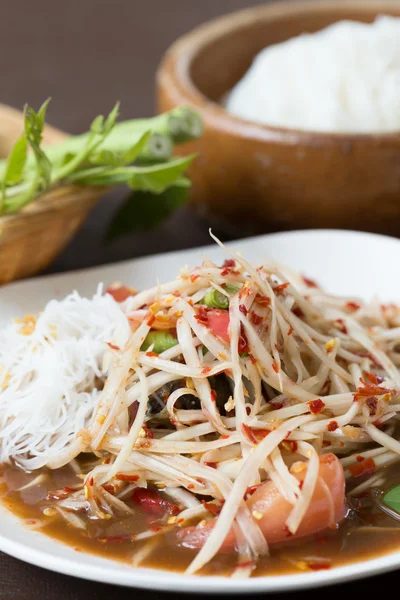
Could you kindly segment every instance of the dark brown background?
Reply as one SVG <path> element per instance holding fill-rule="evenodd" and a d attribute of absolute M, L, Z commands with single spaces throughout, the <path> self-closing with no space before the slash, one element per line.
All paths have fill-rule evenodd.
<path fill-rule="evenodd" d="M 49 122 L 71 133 L 82 132 L 96 114 L 109 111 L 117 99 L 121 101 L 123 118 L 153 115 L 154 73 L 162 53 L 175 38 L 194 26 L 217 15 L 262 2 L 239 0 L 0 0 L 0 101 L 21 108 L 26 101 L 36 107 L 49 95 L 53 98 L 49 111 Z M 113 192 L 101 202 L 76 238 L 49 270 L 58 271 L 87 266 L 162 251 L 193 246 L 208 242 L 207 224 L 189 210 L 182 210 L 154 232 L 127 237 L 108 245 L 103 244 L 105 227 L 122 197 L 121 192 Z M 18 600 L 42 600 L 109 599 L 117 595 L 121 600 L 139 593 L 143 599 L 170 599 L 175 595 L 121 589 L 59 575 L 28 565 L 0 553 L 0 598 Z M 339 594 L 380 594 L 396 589 L 396 574 L 372 578 L 366 582 L 347 584 L 333 590 Z M 317 590 L 295 595 L 298 600 L 320 598 L 327 590 Z"/>

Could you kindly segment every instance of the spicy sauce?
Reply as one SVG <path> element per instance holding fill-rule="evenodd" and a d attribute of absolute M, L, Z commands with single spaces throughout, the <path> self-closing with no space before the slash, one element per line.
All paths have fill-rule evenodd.
<path fill-rule="evenodd" d="M 157 528 L 157 512 L 136 501 L 134 497 L 127 503 L 136 511 L 131 515 L 105 520 L 85 518 L 86 530 L 74 529 L 58 515 L 44 516 L 42 510 L 50 504 L 45 498 L 50 491 L 64 489 L 77 484 L 79 480 L 68 467 L 55 471 L 42 470 L 44 478 L 39 484 L 21 491 L 16 491 L 33 478 L 33 474 L 27 474 L 16 468 L 6 466 L 0 473 L 0 492 L 3 505 L 23 520 L 22 526 L 38 529 L 44 534 L 71 546 L 78 552 L 85 552 L 131 564 L 147 542 L 132 540 L 132 534 L 139 533 L 152 527 Z M 352 499 L 348 517 L 337 530 L 326 530 L 307 540 L 291 540 L 270 549 L 271 555 L 259 560 L 252 576 L 287 574 L 307 570 L 312 571 L 318 568 L 330 568 L 352 562 L 364 561 L 400 548 L 400 523 L 377 509 L 368 495 Z M 139 566 L 183 572 L 195 556 L 196 551 L 181 547 L 177 543 L 174 527 L 168 532 L 157 536 L 157 542 L 151 552 Z M 236 554 L 220 553 L 199 573 L 205 575 L 230 575 L 237 561 Z M 389 468 L 388 486 L 398 483 L 400 476 L 400 467 L 395 465 Z M 170 515 L 176 512 L 166 503 Z"/>

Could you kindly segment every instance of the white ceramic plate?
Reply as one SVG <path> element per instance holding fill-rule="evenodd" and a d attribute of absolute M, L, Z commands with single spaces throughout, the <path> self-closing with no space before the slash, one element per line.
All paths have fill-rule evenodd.
<path fill-rule="evenodd" d="M 242 581 L 219 577 L 193 577 L 152 569 L 132 568 L 127 565 L 80 552 L 29 529 L 1 506 L 0 550 L 30 563 L 55 571 L 92 580 L 128 586 L 174 591 L 228 593 L 271 592 L 304 588 L 341 582 L 394 569 L 400 567 L 400 551 L 367 561 L 355 563 L 327 571 L 255 578 Z M 229 245 L 259 265 L 268 257 L 288 265 L 317 280 L 327 289 L 337 294 L 359 295 L 367 300 L 376 294 L 384 301 L 400 301 L 400 241 L 387 237 L 355 232 L 354 231 L 305 231 L 275 234 L 235 242 Z M 223 253 L 216 245 L 204 248 L 171 253 L 129 261 L 92 269 L 35 279 L 10 285 L 0 290 L 0 324 L 12 317 L 37 311 L 52 297 L 62 296 L 76 288 L 81 294 L 92 295 L 99 280 L 108 283 L 119 280 L 140 288 L 152 286 L 157 278 L 162 282 L 174 278 L 181 267 L 186 264 L 194 266 L 200 262 L 203 253 L 220 263 L 225 259 Z"/>

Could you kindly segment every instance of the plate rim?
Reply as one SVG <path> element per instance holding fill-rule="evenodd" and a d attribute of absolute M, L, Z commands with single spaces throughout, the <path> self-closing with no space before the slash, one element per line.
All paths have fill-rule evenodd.
<path fill-rule="evenodd" d="M 60 556 L 52 554 L 49 550 L 34 547 L 33 535 L 28 545 L 13 539 L 0 531 L 0 550 L 16 558 L 36 566 L 59 573 L 85 579 L 129 587 L 176 592 L 192 592 L 195 584 L 196 592 L 225 594 L 230 593 L 257 592 L 272 593 L 280 591 L 293 591 L 300 588 L 309 589 L 326 584 L 338 584 L 394 570 L 400 566 L 400 549 L 380 556 L 343 565 L 326 571 L 264 576 L 240 580 L 227 577 L 211 576 L 185 575 L 177 572 L 139 567 L 131 567 L 125 563 L 85 552 L 75 553 L 72 547 L 37 530 L 32 529 L 10 511 L 2 504 L 0 508 L 0 517 L 10 519 L 14 522 L 15 530 L 34 534 L 71 552 L 71 556 Z M 322 234 L 371 239 L 400 244 L 400 239 L 391 236 L 361 231 L 334 229 L 303 229 L 274 233 L 228 241 L 224 245 L 234 249 L 243 242 L 252 241 L 256 243 L 266 238 L 271 239 L 318 236 Z M 196 252 L 200 254 L 210 248 L 215 248 L 213 243 L 197 247 L 168 251 L 100 265 L 59 273 L 48 274 L 8 284 L 3 289 L 13 286 L 18 287 L 44 279 L 48 280 L 62 278 L 69 275 L 91 272 L 107 267 L 120 267 L 126 265 L 133 265 L 145 259 L 157 259 L 161 257 L 175 256 L 187 252 Z M 96 565 L 78 559 L 85 556 L 96 558 Z"/>
<path fill-rule="evenodd" d="M 75 555 L 72 547 L 37 530 L 33 530 L 1 505 L 1 517 L 7 512 L 21 531 L 28 531 L 72 553 L 70 557 L 52 555 L 50 551 L 34 548 L 12 540 L 0 533 L 0 550 L 13 557 L 38 567 L 58 573 L 92 581 L 133 588 L 185 593 L 192 592 L 195 584 L 197 593 L 211 594 L 270 593 L 295 591 L 315 588 L 325 585 L 335 585 L 393 571 L 400 566 L 400 550 L 364 561 L 359 561 L 336 567 L 330 570 L 323 571 L 253 577 L 246 579 L 233 579 L 228 577 L 212 576 L 188 575 L 168 570 L 138 567 L 131 567 L 126 563 L 109 559 L 87 552 L 80 552 Z M 95 559 L 98 564 L 89 564 L 78 559 L 83 556 L 89 556 Z"/>
<path fill-rule="evenodd" d="M 211 237 L 209 244 L 187 248 L 167 250 L 163 252 L 145 254 L 137 257 L 117 261 L 113 261 L 88 267 L 73 269 L 66 271 L 42 274 L 8 283 L 0 287 L 0 291 L 14 286 L 18 287 L 29 283 L 66 277 L 70 275 L 77 275 L 98 270 L 105 268 L 118 267 L 137 263 L 144 260 L 172 257 L 182 253 L 187 253 L 195 251 L 200 254 L 206 250 L 216 246 Z M 287 237 L 318 236 L 322 234 L 332 235 L 343 235 L 347 237 L 371 238 L 397 244 L 400 244 L 400 238 L 384 234 L 349 229 L 323 228 L 312 228 L 308 229 L 297 229 L 263 234 L 230 240 L 223 242 L 224 246 L 235 251 L 235 246 L 244 242 L 248 242 L 252 241 L 256 242 L 265 239 Z M 211 227 L 208 231 L 212 232 Z"/>

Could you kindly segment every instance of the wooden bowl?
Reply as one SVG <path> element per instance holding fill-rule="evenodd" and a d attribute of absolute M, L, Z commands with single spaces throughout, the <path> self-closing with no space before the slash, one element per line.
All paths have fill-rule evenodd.
<path fill-rule="evenodd" d="M 73 186 L 64 186 L 44 195 L 38 200 L 28 205 L 19 213 L 0 217 L 0 284 L 36 274 L 49 265 L 68 243 L 74 234 L 84 221 L 91 209 L 104 191 L 104 189 Z M 23 114 L 8 106 L 0 105 L 0 157 L 6 157 L 23 130 Z M 66 133 L 47 125 L 44 131 L 43 139 L 48 144 L 53 144 L 61 141 L 68 137 Z"/>
<path fill-rule="evenodd" d="M 338 20 L 351 19 L 367 22 L 373 21 L 378 14 L 400 15 L 400 2 L 396 0 L 356 1 L 288 2 L 270 3 L 235 13 L 205 24 L 175 42 L 165 55 L 157 74 L 158 110 L 165 111 L 179 104 L 189 104 L 201 113 L 205 122 L 205 133 L 202 138 L 183 150 L 198 151 L 199 157 L 192 166 L 189 174 L 193 181 L 193 202 L 226 227 L 233 224 L 236 231 L 248 233 L 286 229 L 323 227 L 360 229 L 396 235 L 400 234 L 400 134 L 347 134 L 308 132 L 256 124 L 229 115 L 218 102 L 248 70 L 255 55 L 265 46 L 285 40 L 302 33 L 316 31 Z"/>

